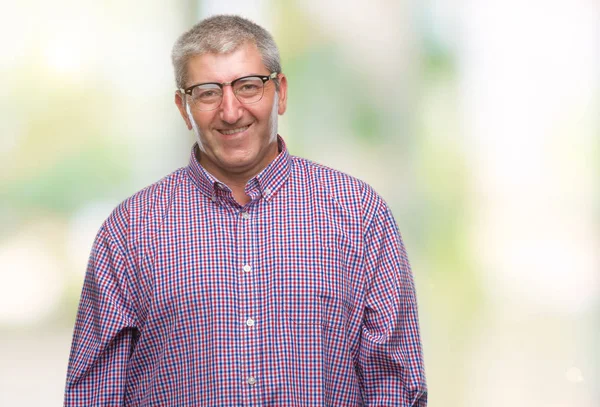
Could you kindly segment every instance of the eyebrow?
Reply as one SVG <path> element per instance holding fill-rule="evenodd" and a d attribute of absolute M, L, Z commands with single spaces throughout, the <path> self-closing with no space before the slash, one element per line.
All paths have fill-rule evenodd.
<path fill-rule="evenodd" d="M 251 74 L 244 75 L 237 77 L 231 81 L 227 82 L 198 82 L 181 89 L 179 90 L 184 90 L 182 91 L 188 90 L 193 87 L 196 87 L 201 85 L 210 84 L 215 84 L 222 85 L 223 83 L 230 84 L 232 82 L 242 78 L 249 77 L 267 77 L 271 75 L 273 73 L 267 74 L 263 74 L 249 73 Z M 273 79 L 275 78 L 270 78 Z"/>
<path fill-rule="evenodd" d="M 266 74 L 252 73 L 247 73 L 249 74 L 244 74 L 236 77 L 230 81 L 220 81 L 216 80 L 210 81 L 200 81 L 195 84 L 216 83 L 220 84 L 223 83 L 229 83 L 233 81 L 241 78 L 254 76 L 259 77 L 269 76 L 270 74 L 271 73 Z M 193 86 L 195 85 L 190 85 Z"/>

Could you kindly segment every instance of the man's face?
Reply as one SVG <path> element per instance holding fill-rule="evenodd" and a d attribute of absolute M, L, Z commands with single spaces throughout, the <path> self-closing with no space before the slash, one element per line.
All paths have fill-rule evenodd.
<path fill-rule="evenodd" d="M 265 83 L 264 94 L 260 101 L 250 104 L 242 104 L 234 95 L 231 86 L 225 86 L 223 90 L 223 100 L 217 109 L 209 111 L 199 111 L 189 104 L 190 100 L 185 104 L 181 94 L 176 94 L 176 103 L 189 129 L 193 129 L 196 134 L 201 152 L 200 163 L 212 174 L 223 179 L 240 178 L 250 178 L 269 164 L 278 154 L 276 137 L 277 125 L 277 115 L 286 111 L 287 83 L 285 75 L 279 74 L 280 91 L 276 92 L 275 83 L 271 80 Z M 262 62 L 260 53 L 254 44 L 247 44 L 228 54 L 206 54 L 190 58 L 187 67 L 188 81 L 185 86 L 209 82 L 230 82 L 237 78 L 254 74 L 264 76 L 271 74 Z"/>

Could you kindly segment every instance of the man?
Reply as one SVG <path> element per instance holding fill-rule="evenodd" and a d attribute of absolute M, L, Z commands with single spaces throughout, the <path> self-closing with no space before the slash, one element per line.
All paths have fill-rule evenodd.
<path fill-rule="evenodd" d="M 235 16 L 215 16 L 202 21 L 180 37 L 172 52 L 178 89 L 174 100 L 186 124 L 198 138 L 187 165 L 121 203 L 101 227 L 93 247 L 81 297 L 69 364 L 65 400 L 66 406 L 324 406 L 426 406 L 426 392 L 413 281 L 405 250 L 392 215 L 383 200 L 366 184 L 347 175 L 289 154 L 283 139 L 277 135 L 277 117 L 286 111 L 288 80 L 281 70 L 278 50 L 270 34 L 252 22 Z"/>

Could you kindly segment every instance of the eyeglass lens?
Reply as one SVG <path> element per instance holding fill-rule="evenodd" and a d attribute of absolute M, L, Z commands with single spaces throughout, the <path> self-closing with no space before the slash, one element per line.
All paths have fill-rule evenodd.
<path fill-rule="evenodd" d="M 261 78 L 257 77 L 248 77 L 239 79 L 232 84 L 232 90 L 237 99 L 242 103 L 254 103 L 259 101 L 263 97 L 264 84 Z M 204 84 L 194 88 L 191 95 L 192 103 L 201 110 L 212 110 L 220 105 L 223 95 L 223 89 L 216 84 Z"/>

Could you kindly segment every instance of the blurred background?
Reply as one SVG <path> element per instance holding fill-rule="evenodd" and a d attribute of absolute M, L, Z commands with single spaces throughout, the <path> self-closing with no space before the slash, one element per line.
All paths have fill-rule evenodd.
<path fill-rule="evenodd" d="M 99 226 L 121 200 L 186 163 L 193 137 L 186 129 L 172 100 L 175 88 L 169 54 L 176 37 L 201 18 L 216 13 L 235 13 L 249 17 L 270 30 L 278 43 L 290 85 L 288 111 L 280 120 L 280 131 L 293 153 L 347 172 L 371 184 L 391 205 L 407 246 L 416 282 L 431 406 L 465 406 L 592 407 L 600 405 L 600 7 L 596 0 L 420 0 L 327 0 L 228 0 L 118 1 L 24 0 L 4 3 L 0 15 L 0 357 L 0 405 L 48 406 L 61 404 L 74 319 L 91 244 Z"/>

